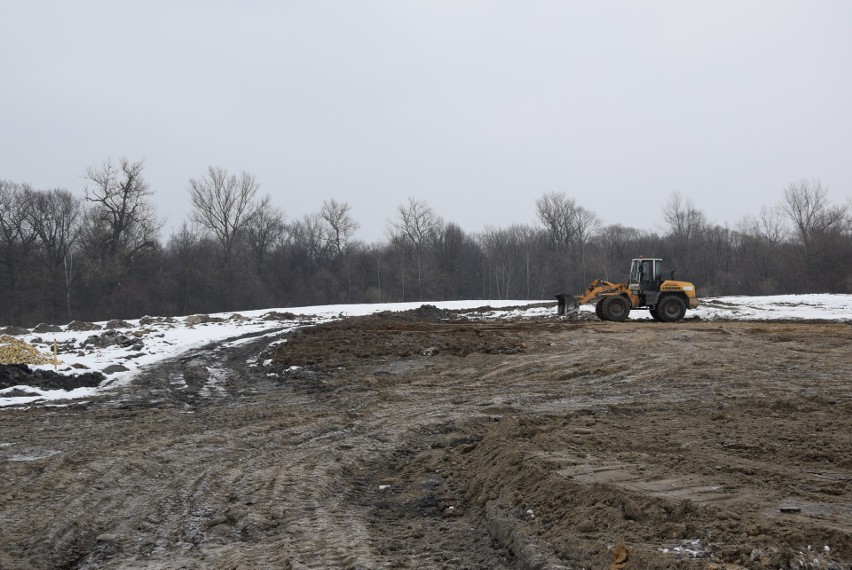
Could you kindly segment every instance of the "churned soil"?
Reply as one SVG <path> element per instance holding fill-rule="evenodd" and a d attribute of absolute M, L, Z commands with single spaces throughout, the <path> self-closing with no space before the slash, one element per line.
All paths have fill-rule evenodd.
<path fill-rule="evenodd" d="M 464 315 L 427 310 L 349 319 L 235 347 L 208 347 L 152 370 L 105 396 L 65 407 L 32 406 L 0 410 L 0 567 L 207 568 L 849 568 L 852 558 L 852 325 L 841 323 L 717 322 L 687 321 L 675 324 L 570 320 L 479 321 Z"/>
<path fill-rule="evenodd" d="M 72 375 L 62 374 L 49 370 L 35 369 L 23 364 L 0 364 L 0 389 L 4 389 L 19 385 L 30 386 L 46 390 L 71 390 L 82 387 L 94 387 L 99 385 L 106 377 L 99 372 L 90 372 Z"/>

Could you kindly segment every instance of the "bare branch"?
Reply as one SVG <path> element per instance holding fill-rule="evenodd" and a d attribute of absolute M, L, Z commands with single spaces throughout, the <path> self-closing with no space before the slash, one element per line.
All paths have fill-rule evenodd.
<path fill-rule="evenodd" d="M 348 203 L 342 202 L 337 202 L 334 198 L 329 201 L 324 201 L 320 212 L 320 216 L 325 222 L 327 227 L 326 237 L 331 248 L 338 257 L 343 256 L 346 252 L 348 247 L 355 232 L 361 226 L 350 214 L 351 207 Z"/>
<path fill-rule="evenodd" d="M 231 175 L 224 168 L 209 166 L 206 175 L 199 179 L 189 179 L 189 189 L 193 207 L 192 220 L 215 235 L 222 245 L 226 263 L 230 259 L 237 236 L 263 209 L 269 206 L 268 197 L 258 201 L 256 197 L 259 187 L 253 174 L 242 171 L 239 176 Z"/>
<path fill-rule="evenodd" d="M 820 181 L 803 179 L 798 182 L 789 184 L 784 188 L 784 198 L 780 208 L 789 217 L 801 242 L 807 251 L 811 249 L 815 240 L 818 236 L 834 231 L 842 231 L 848 221 L 849 205 L 833 206 L 827 200 L 828 188 L 823 186 Z"/>
<path fill-rule="evenodd" d="M 123 157 L 117 169 L 108 158 L 100 168 L 89 167 L 86 174 L 87 184 L 84 189 L 85 200 L 94 204 L 90 215 L 86 216 L 88 226 L 86 233 L 90 247 L 99 244 L 103 254 L 110 259 L 123 258 L 125 264 L 129 264 L 139 251 L 156 247 L 157 235 L 164 223 L 157 218 L 154 207 L 149 198 L 153 193 L 143 177 L 144 161 L 132 162 Z"/>
<path fill-rule="evenodd" d="M 690 199 L 684 199 L 682 195 L 678 192 L 673 192 L 669 200 L 663 209 L 664 219 L 668 223 L 672 235 L 687 242 L 697 236 L 706 224 L 705 216 L 696 208 Z"/>

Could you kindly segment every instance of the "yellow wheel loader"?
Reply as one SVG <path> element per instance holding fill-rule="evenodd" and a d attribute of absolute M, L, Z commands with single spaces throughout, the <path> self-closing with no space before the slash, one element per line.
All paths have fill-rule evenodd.
<path fill-rule="evenodd" d="M 580 304 L 596 303 L 595 312 L 599 319 L 620 322 L 626 320 L 631 310 L 647 308 L 655 321 L 675 322 L 683 319 L 687 309 L 695 309 L 699 305 L 695 286 L 689 282 L 674 280 L 674 271 L 671 272 L 671 279 L 663 279 L 662 274 L 662 260 L 658 258 L 645 258 L 632 259 L 629 283 L 613 283 L 598 279 L 589 284 L 583 294 L 576 296 L 564 293 L 557 295 L 559 315 L 569 315 L 578 312 Z"/>

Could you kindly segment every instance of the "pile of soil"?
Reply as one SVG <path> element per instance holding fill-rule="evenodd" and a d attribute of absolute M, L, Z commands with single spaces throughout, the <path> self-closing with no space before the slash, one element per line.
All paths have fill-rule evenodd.
<path fill-rule="evenodd" d="M 463 356 L 475 353 L 490 354 L 512 354 L 524 351 L 527 346 L 508 329 L 490 324 L 446 319 L 458 316 L 452 312 L 426 305 L 411 311 L 396 313 L 386 312 L 368 316 L 348 318 L 341 321 L 298 330 L 284 343 L 277 346 L 272 355 L 272 360 L 286 367 L 296 366 L 320 369 L 344 367 L 358 362 L 394 357 L 403 358 L 444 354 Z"/>
<path fill-rule="evenodd" d="M 77 375 L 66 375 L 48 370 L 34 369 L 22 364 L 0 364 L 0 390 L 18 385 L 25 385 L 47 390 L 55 390 L 59 389 L 66 390 L 71 390 L 82 387 L 94 387 L 99 385 L 106 377 L 99 372 L 90 372 Z"/>
<path fill-rule="evenodd" d="M 15 326 L 9 326 L 4 328 L 0 328 L 0 334 L 7 335 L 15 336 L 19 336 L 29 334 L 30 330 L 26 328 Z"/>
<path fill-rule="evenodd" d="M 82 321 L 74 320 L 66 325 L 66 330 L 73 331 L 77 331 L 84 332 L 96 330 L 101 330 L 101 326 L 91 322 Z"/>
<path fill-rule="evenodd" d="M 434 305 L 424 304 L 417 308 L 396 314 L 403 319 L 411 319 L 431 321 L 452 320 L 456 321 L 465 319 L 459 317 L 459 312 L 439 308 Z"/>
<path fill-rule="evenodd" d="M 126 335 L 114 330 L 108 330 L 103 333 L 89 336 L 83 343 L 84 346 L 93 346 L 99 348 L 104 348 L 112 346 L 119 346 L 125 348 L 130 348 L 135 351 L 139 351 L 143 348 L 144 344 L 138 337 Z"/>
<path fill-rule="evenodd" d="M 276 320 L 281 321 L 286 321 L 295 320 L 299 317 L 291 312 L 282 312 L 272 311 L 263 315 L 262 319 L 266 321 Z"/>

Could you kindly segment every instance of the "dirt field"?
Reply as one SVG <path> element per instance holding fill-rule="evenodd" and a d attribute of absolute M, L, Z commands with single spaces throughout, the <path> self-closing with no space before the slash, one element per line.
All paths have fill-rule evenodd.
<path fill-rule="evenodd" d="M 0 568 L 330 568 L 850 568 L 852 557 L 852 324 L 687 321 L 679 324 L 551 320 L 507 322 L 446 321 L 443 311 L 423 309 L 405 314 L 355 318 L 296 332 L 275 348 L 260 340 L 227 350 L 205 349 L 158 368 L 102 398 L 66 406 L 0 410 Z"/>

